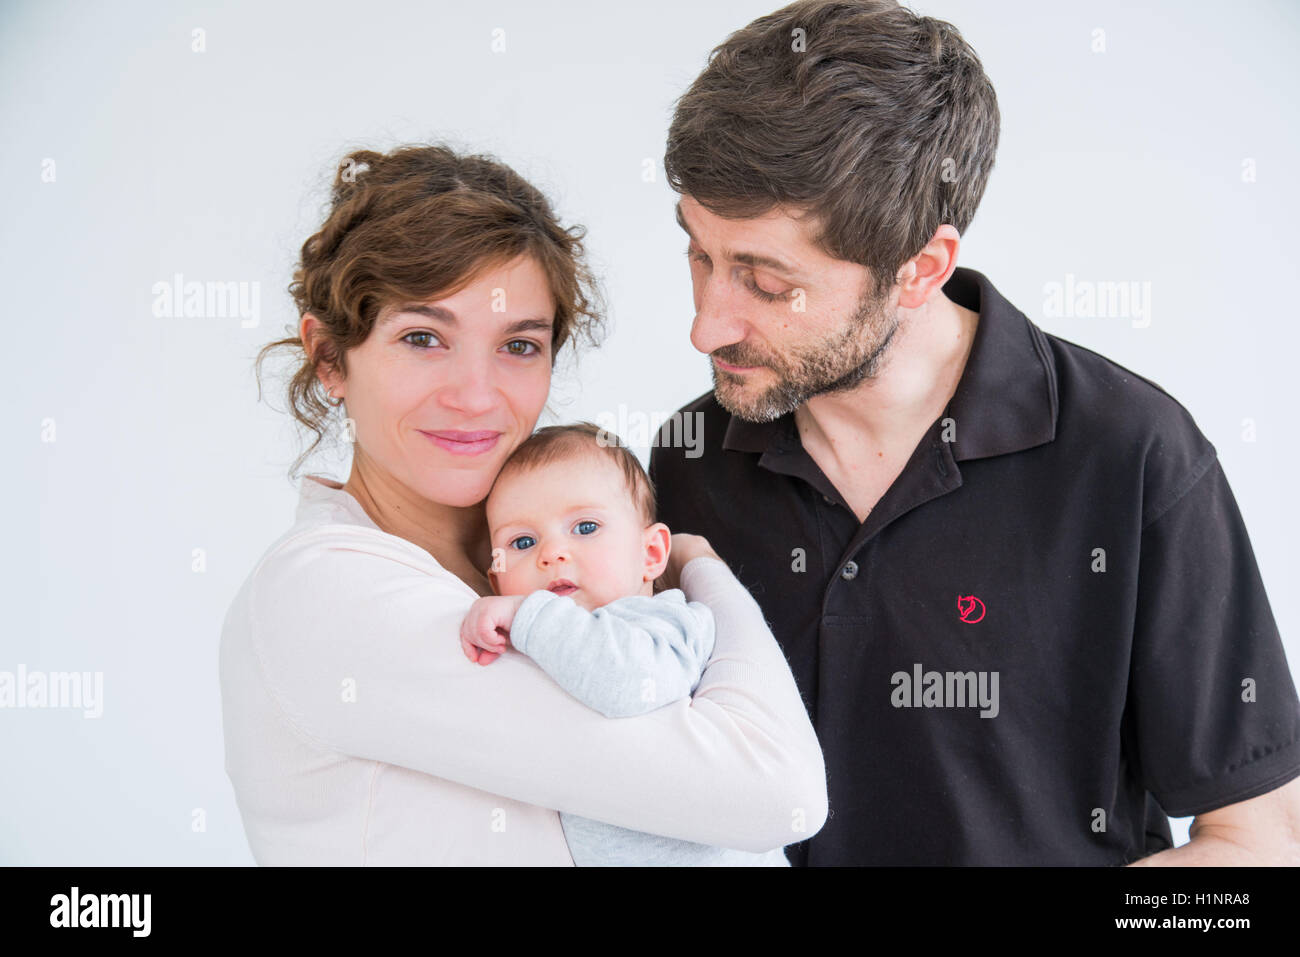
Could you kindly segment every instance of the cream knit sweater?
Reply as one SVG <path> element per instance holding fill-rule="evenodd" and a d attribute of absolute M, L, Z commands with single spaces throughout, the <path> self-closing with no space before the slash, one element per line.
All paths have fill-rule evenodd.
<path fill-rule="evenodd" d="M 558 811 L 693 842 L 760 852 L 806 839 L 821 829 L 827 814 L 825 769 L 820 748 L 786 661 L 757 604 L 721 561 L 703 556 L 686 563 L 680 584 L 688 599 L 709 605 L 717 623 L 715 649 L 694 696 L 634 718 L 606 718 L 572 698 L 524 654 L 508 653 L 486 668 L 470 663 L 459 648 L 459 625 L 477 594 L 415 544 L 380 530 L 337 481 L 304 477 L 296 522 L 261 558 L 230 605 L 221 637 L 220 664 L 226 763 L 254 858 L 263 865 L 571 865 Z"/>

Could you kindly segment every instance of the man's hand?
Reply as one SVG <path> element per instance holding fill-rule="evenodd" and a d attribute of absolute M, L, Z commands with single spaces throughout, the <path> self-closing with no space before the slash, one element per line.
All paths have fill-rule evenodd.
<path fill-rule="evenodd" d="M 501 655 L 509 645 L 509 631 L 518 610 L 527 596 L 489 596 L 476 599 L 461 624 L 460 636 L 463 651 L 470 660 L 481 665 L 489 664 Z"/>
<path fill-rule="evenodd" d="M 1256 797 L 1197 815 L 1189 831 L 1189 842 L 1179 847 L 1167 849 L 1135 862 L 1132 866 L 1300 866 L 1300 777 L 1284 785 Z"/>

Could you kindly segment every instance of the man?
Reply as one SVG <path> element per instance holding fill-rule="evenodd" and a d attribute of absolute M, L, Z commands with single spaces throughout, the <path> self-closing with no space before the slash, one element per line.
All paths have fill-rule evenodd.
<path fill-rule="evenodd" d="M 821 833 L 789 850 L 795 864 L 1206 864 L 1300 862 L 1300 705 L 1242 519 L 1213 447 L 1180 404 L 1154 384 L 1088 350 L 1040 331 L 977 271 L 956 267 L 960 238 L 974 215 L 994 160 L 1000 122 L 995 96 L 976 56 L 954 28 L 883 0 L 796 3 L 750 24 L 723 43 L 674 111 L 665 160 L 689 246 L 696 310 L 691 342 L 713 362 L 714 389 L 680 411 L 701 418 L 704 454 L 688 456 L 669 422 L 650 457 L 664 521 L 676 532 L 704 534 L 758 600 L 789 660 L 825 750 L 831 816 Z M 1173 850 L 1167 816 L 1196 815 L 1189 845 Z"/>

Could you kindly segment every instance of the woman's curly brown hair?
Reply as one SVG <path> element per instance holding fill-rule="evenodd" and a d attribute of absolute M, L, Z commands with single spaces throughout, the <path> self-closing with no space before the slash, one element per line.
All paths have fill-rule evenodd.
<path fill-rule="evenodd" d="M 412 145 L 381 153 L 368 150 L 351 151 L 340 163 L 332 186 L 330 210 L 322 227 L 304 243 L 289 291 L 301 317 L 310 311 L 322 324 L 321 338 L 310 352 L 297 334 L 268 344 L 259 351 L 256 366 L 260 394 L 262 362 L 276 349 L 291 349 L 298 364 L 287 384 L 288 407 L 297 421 L 316 436 L 289 469 L 292 476 L 323 441 L 333 409 L 317 374 L 323 365 L 347 377 L 346 352 L 365 342 L 384 306 L 403 301 L 424 301 L 453 295 L 486 269 L 505 264 L 523 254 L 531 255 L 546 275 L 557 304 L 552 331 L 552 367 L 560 349 L 580 334 L 594 345 L 604 321 L 603 301 L 585 258 L 583 226 L 562 227 L 544 195 L 509 167 L 487 155 L 460 155 L 444 145 Z"/>

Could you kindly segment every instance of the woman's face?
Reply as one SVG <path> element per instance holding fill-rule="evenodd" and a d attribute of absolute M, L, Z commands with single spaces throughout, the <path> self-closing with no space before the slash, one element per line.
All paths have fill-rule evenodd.
<path fill-rule="evenodd" d="M 531 434 L 548 396 L 552 366 L 551 339 L 556 304 L 544 272 L 532 257 L 522 256 L 507 264 L 486 270 L 462 290 L 444 299 L 399 304 L 383 309 L 365 342 L 347 352 L 348 378 L 331 381 L 332 391 L 346 400 L 346 414 L 353 420 L 358 454 L 425 499 L 460 508 L 482 502 L 506 457 Z"/>

